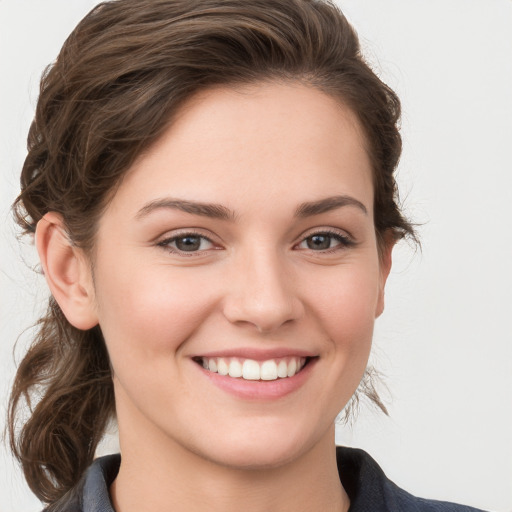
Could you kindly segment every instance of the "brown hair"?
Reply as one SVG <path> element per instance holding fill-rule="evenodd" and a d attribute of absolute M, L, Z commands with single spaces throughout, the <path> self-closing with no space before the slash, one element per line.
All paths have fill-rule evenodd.
<path fill-rule="evenodd" d="M 397 124 L 401 113 L 398 97 L 374 74 L 362 58 L 356 33 L 333 3 L 317 0 L 115 0 L 100 4 L 85 17 L 67 39 L 57 59 L 43 74 L 35 117 L 28 136 L 28 152 L 21 175 L 21 192 L 14 204 L 15 219 L 26 233 L 34 233 L 37 222 L 50 210 L 61 214 L 73 243 L 89 252 L 94 246 L 95 226 L 129 166 L 164 133 L 178 108 L 194 94 L 211 86 L 246 84 L 267 80 L 299 80 L 341 100 L 357 114 L 365 133 L 374 171 L 375 203 L 375 229 L 381 245 L 384 234 L 391 233 L 397 238 L 415 233 L 398 208 L 394 172 L 402 149 Z M 20 364 L 13 387 L 9 410 L 9 428 L 12 450 L 22 464 L 29 486 L 39 498 L 52 504 L 75 485 L 92 460 L 97 445 L 116 410 L 108 356 L 99 326 L 83 332 L 69 324 L 56 302 L 51 298 L 47 314 L 41 319 L 34 343 Z M 31 415 L 19 429 L 20 405 L 26 400 L 31 407 Z M 384 409 L 372 386 L 361 387 L 371 399 Z"/>

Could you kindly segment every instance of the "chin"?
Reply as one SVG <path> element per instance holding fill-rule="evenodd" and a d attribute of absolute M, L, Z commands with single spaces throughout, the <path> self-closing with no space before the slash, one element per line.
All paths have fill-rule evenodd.
<path fill-rule="evenodd" d="M 257 425 L 246 430 L 230 431 L 230 435 L 224 439 L 220 439 L 216 436 L 215 440 L 210 439 L 209 444 L 199 453 L 195 453 L 217 464 L 225 467 L 252 470 L 266 470 L 282 467 L 298 459 L 320 441 L 321 436 L 312 436 L 305 432 L 299 432 L 290 428 L 283 429 L 275 428 L 270 430 L 263 428 L 258 429 Z"/>

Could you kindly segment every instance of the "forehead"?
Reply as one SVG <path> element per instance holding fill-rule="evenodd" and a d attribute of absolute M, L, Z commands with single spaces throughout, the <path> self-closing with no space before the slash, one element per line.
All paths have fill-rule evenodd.
<path fill-rule="evenodd" d="M 367 153 L 362 129 L 356 115 L 343 103 L 311 87 L 296 83 L 265 83 L 234 88 L 218 87 L 198 94 L 182 106 L 166 132 L 149 151 L 139 157 L 128 173 L 113 201 L 122 202 L 136 207 L 144 201 L 165 195 L 224 203 L 236 210 L 240 207 L 249 207 L 250 200 L 271 206 L 287 203 L 309 201 L 337 194 L 352 194 L 372 210 L 373 191 L 370 160 Z"/>

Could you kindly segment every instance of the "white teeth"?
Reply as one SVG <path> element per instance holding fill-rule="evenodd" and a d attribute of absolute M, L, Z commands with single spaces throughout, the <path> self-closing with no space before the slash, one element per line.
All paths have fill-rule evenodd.
<path fill-rule="evenodd" d="M 274 360 L 264 361 L 261 367 L 261 379 L 264 380 L 276 380 L 277 378 L 277 365 L 275 361 Z"/>
<path fill-rule="evenodd" d="M 281 378 L 289 377 L 288 376 L 288 366 L 286 362 L 287 361 L 281 360 L 277 366 L 277 376 Z"/>
<path fill-rule="evenodd" d="M 218 369 L 217 362 L 215 359 L 212 358 L 208 360 L 208 369 L 213 372 L 217 372 Z"/>
<path fill-rule="evenodd" d="M 228 375 L 229 373 L 229 367 L 227 362 L 223 358 L 219 358 L 217 364 L 218 368 L 217 372 L 221 375 Z"/>
<path fill-rule="evenodd" d="M 242 375 L 245 380 L 260 380 L 260 366 L 256 361 L 252 360 L 245 360 L 243 364 L 243 375 Z"/>
<path fill-rule="evenodd" d="M 290 377 L 294 375 L 296 373 L 297 369 L 297 363 L 293 358 L 288 365 L 287 372 L 287 376 Z"/>
<path fill-rule="evenodd" d="M 229 365 L 229 376 L 235 378 L 242 377 L 242 364 L 237 360 L 232 360 Z"/>
<path fill-rule="evenodd" d="M 260 380 L 271 381 L 280 378 L 292 377 L 302 369 L 306 361 L 306 358 L 300 357 L 288 357 L 286 358 L 272 359 L 261 362 L 249 359 L 233 358 L 202 358 L 201 362 L 203 367 L 208 370 L 224 376 L 229 376 L 233 378 L 242 378 L 246 380 Z"/>

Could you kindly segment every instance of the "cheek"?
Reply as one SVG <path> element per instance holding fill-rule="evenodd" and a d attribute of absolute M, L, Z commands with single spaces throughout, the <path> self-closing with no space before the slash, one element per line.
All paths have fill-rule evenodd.
<path fill-rule="evenodd" d="M 190 337 L 212 307 L 212 284 L 189 272 L 173 272 L 172 267 L 161 266 L 154 268 L 147 266 L 143 270 L 119 268 L 111 272 L 105 272 L 98 277 L 97 298 L 99 322 L 113 361 L 116 357 L 116 350 L 122 350 L 125 354 L 128 350 L 146 358 L 151 358 L 163 352 L 175 352 L 184 340 Z"/>
<path fill-rule="evenodd" d="M 337 269 L 328 276 L 327 272 L 322 278 L 323 286 L 316 288 L 324 290 L 311 302 L 311 308 L 315 310 L 317 315 L 321 320 L 328 335 L 338 348 L 347 351 L 359 351 L 370 347 L 379 295 L 379 274 L 378 269 L 374 264 L 360 268 L 348 267 Z"/>

